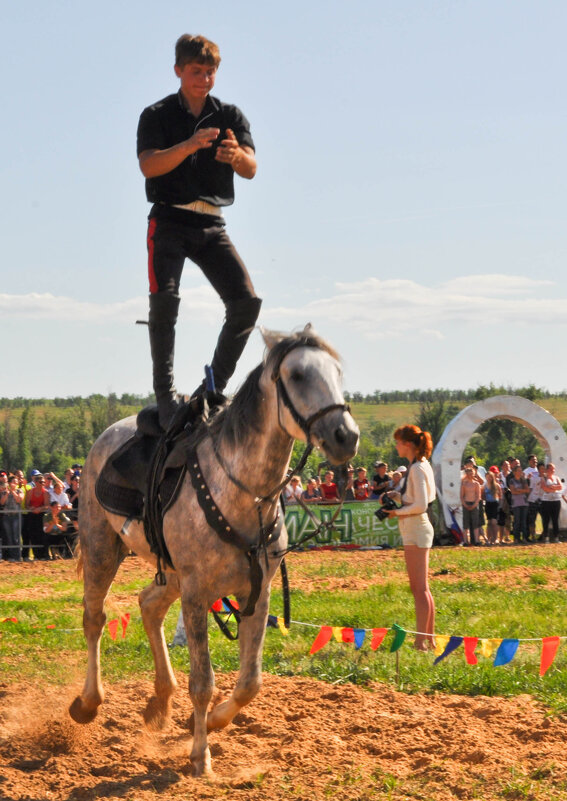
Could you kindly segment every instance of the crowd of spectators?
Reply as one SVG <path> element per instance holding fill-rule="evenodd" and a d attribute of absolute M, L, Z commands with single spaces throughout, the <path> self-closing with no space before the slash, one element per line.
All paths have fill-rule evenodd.
<path fill-rule="evenodd" d="M 385 491 L 399 489 L 403 482 L 403 477 L 407 469 L 404 465 L 393 471 L 388 472 L 388 464 L 377 460 L 374 464 L 374 473 L 371 481 L 367 470 L 363 465 L 355 469 L 352 465 L 348 465 L 345 492 L 345 501 L 357 501 L 378 500 Z M 312 503 L 337 503 L 340 499 L 340 495 L 333 470 L 329 469 L 315 476 L 308 478 L 304 487 L 300 476 L 296 475 L 292 476 L 284 491 L 284 499 L 287 504 L 299 503 L 300 498 L 303 502 Z"/>
<path fill-rule="evenodd" d="M 493 465 L 486 471 L 477 465 L 473 456 L 466 459 L 462 468 L 461 491 L 460 495 L 463 515 L 463 545 L 496 545 L 510 543 L 557 542 L 559 538 L 559 517 L 562 499 L 565 489 L 562 482 L 555 473 L 555 465 L 538 461 L 537 456 L 533 454 L 528 457 L 528 465 L 523 469 L 519 459 L 512 457 L 505 459 L 500 466 Z"/>
<path fill-rule="evenodd" d="M 15 562 L 38 560 L 44 561 L 59 558 L 72 558 L 78 536 L 78 508 L 82 465 L 76 464 L 66 470 L 62 480 L 52 472 L 42 472 L 36 469 L 31 470 L 28 481 L 21 469 L 9 473 L 0 469 L 0 561 Z"/>

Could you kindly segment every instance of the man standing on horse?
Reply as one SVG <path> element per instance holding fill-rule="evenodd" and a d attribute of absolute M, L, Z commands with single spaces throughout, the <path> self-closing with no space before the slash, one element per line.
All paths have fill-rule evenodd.
<path fill-rule="evenodd" d="M 225 318 L 211 364 L 216 390 L 222 392 L 231 376 L 258 317 L 261 301 L 256 295 L 248 272 L 226 232 L 222 209 L 234 202 L 234 173 L 249 180 L 255 176 L 257 164 L 248 120 L 236 106 L 226 104 L 210 95 L 221 59 L 217 45 L 203 37 L 185 34 L 176 42 L 174 70 L 181 83 L 179 91 L 144 109 L 138 125 L 137 150 L 140 168 L 146 179 L 146 196 L 152 204 L 147 237 L 150 293 L 149 330 L 153 370 L 153 381 L 162 429 L 167 428 L 178 406 L 173 374 L 175 330 L 180 299 L 179 287 L 185 257 L 199 266 L 225 305 Z M 191 396 L 198 399 L 205 391 L 205 382 Z"/>

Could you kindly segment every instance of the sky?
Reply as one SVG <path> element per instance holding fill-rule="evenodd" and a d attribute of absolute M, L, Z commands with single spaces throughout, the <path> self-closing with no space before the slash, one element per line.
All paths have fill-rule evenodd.
<path fill-rule="evenodd" d="M 567 317 L 566 149 L 567 123 L 564 100 L 566 4 L 561 0 L 331 0 L 219 3 L 56 0 L 0 4 L 3 124 L 0 128 L 2 168 L 0 287 L 0 331 L 4 344 L 0 396 L 44 397 L 151 392 L 151 364 L 146 327 L 135 323 L 147 318 L 146 200 L 134 146 L 141 109 L 179 88 L 173 69 L 175 39 L 182 33 L 202 33 L 219 44 L 222 58 L 213 95 L 239 106 L 251 122 L 259 169 L 253 181 L 236 178 L 236 203 L 226 211 L 227 230 L 249 270 L 263 304 L 259 322 L 267 328 L 291 332 L 309 322 L 343 355 L 345 388 L 351 392 L 441 387 L 466 389 L 489 383 L 519 387 L 532 383 L 554 392 L 567 389 L 562 369 Z M 197 267 L 185 262 L 175 368 L 178 390 L 190 393 L 201 380 L 204 364 L 210 361 L 223 316 L 223 307 Z M 263 340 L 255 330 L 227 391 L 232 392 L 262 357 Z"/>

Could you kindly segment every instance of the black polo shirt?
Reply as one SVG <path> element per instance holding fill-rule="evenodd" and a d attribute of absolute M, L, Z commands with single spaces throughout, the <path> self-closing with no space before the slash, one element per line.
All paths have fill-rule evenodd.
<path fill-rule="evenodd" d="M 196 119 L 187 108 L 180 91 L 144 109 L 140 117 L 137 134 L 137 155 L 146 150 L 156 149 L 163 150 L 191 137 L 197 129 L 211 127 L 220 128 L 219 142 L 223 139 L 227 128 L 232 129 L 240 145 L 254 147 L 248 120 L 236 106 L 223 103 L 216 98 L 208 96 L 201 114 Z M 228 206 L 234 202 L 234 171 L 232 166 L 215 161 L 217 147 L 214 143 L 211 148 L 202 149 L 187 157 L 177 168 L 162 176 L 146 179 L 146 193 L 148 201 L 155 203 L 160 202 L 172 205 L 188 204 L 196 200 L 203 200 L 218 206 Z"/>

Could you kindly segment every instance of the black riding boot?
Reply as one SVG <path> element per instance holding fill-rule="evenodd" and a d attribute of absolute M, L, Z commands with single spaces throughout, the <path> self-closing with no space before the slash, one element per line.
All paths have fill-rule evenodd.
<path fill-rule="evenodd" d="M 217 342 L 211 366 L 214 378 L 216 391 L 222 393 L 234 371 L 257 320 L 262 302 L 260 298 L 252 297 L 240 300 L 227 302 L 225 321 Z M 205 386 L 205 381 L 192 396 L 203 393 Z"/>
<path fill-rule="evenodd" d="M 221 402 L 223 398 L 222 394 L 228 382 L 234 371 L 258 317 L 262 301 L 257 296 L 236 301 L 230 301 L 225 304 L 226 312 L 225 321 L 217 342 L 211 366 L 215 384 L 215 390 Z M 198 400 L 205 394 L 206 384 L 204 380 L 191 396 L 191 400 Z M 215 403 L 215 395 L 211 396 L 213 406 Z"/>
<path fill-rule="evenodd" d="M 180 296 L 165 292 L 159 292 L 149 295 L 149 330 L 151 353 L 153 365 L 153 383 L 158 409 L 160 426 L 165 430 L 178 406 L 173 374 L 175 335 L 175 325 L 177 320 Z"/>

